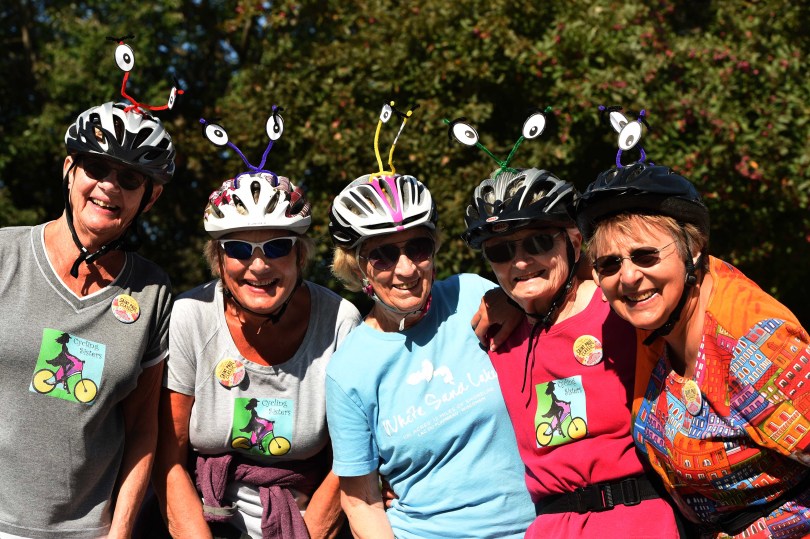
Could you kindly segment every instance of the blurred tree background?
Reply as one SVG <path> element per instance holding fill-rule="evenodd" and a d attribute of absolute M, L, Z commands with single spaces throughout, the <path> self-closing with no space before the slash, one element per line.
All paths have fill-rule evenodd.
<path fill-rule="evenodd" d="M 712 252 L 736 265 L 810 324 L 810 215 L 807 211 L 810 188 L 810 89 L 803 61 L 810 52 L 810 4 L 783 0 L 688 0 L 527 2 L 523 0 L 399 1 L 394 0 L 240 1 L 176 0 L 137 4 L 96 1 L 52 3 L 18 0 L 0 6 L 0 32 L 4 50 L 0 88 L 0 226 L 35 223 L 58 216 L 62 209 L 60 186 L 64 131 L 80 111 L 105 101 L 120 100 L 121 73 L 113 60 L 115 47 L 105 36 L 126 36 L 137 57 L 127 93 L 148 104 L 164 104 L 175 75 L 187 91 L 173 111 L 159 113 L 178 146 L 178 172 L 156 207 L 144 219 L 145 244 L 141 252 L 167 268 L 178 293 L 208 279 L 200 250 L 205 237 L 200 220 L 208 194 L 223 180 L 245 169 L 238 155 L 214 147 L 201 135 L 199 117 L 218 121 L 251 162 L 257 165 L 268 141 L 263 127 L 274 103 L 284 107 L 285 133 L 271 151 L 266 167 L 303 185 L 314 205 L 313 235 L 320 249 L 310 277 L 339 291 L 329 273 L 328 204 L 345 184 L 377 168 L 373 147 L 374 132 L 383 101 L 394 98 L 398 108 L 420 105 L 400 139 L 393 159 L 398 172 L 414 174 L 429 186 L 440 207 L 446 239 L 438 264 L 440 276 L 462 271 L 486 273 L 486 265 L 458 239 L 463 227 L 463 213 L 473 188 L 497 166 L 485 153 L 450 143 L 442 120 L 465 116 L 479 131 L 483 145 L 505 159 L 531 109 L 552 106 L 556 127 L 520 147 L 512 165 L 545 168 L 583 188 L 616 159 L 616 132 L 599 121 L 597 105 L 620 105 L 633 112 L 646 108 L 651 128 L 642 142 L 650 161 L 670 166 L 691 179 L 704 195 L 712 215 Z M 393 120 L 383 130 L 379 142 L 384 156 L 399 127 Z"/>

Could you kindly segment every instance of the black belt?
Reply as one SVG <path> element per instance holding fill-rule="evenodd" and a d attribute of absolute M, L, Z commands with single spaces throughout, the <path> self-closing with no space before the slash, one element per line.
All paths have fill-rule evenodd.
<path fill-rule="evenodd" d="M 617 505 L 634 506 L 644 500 L 660 498 L 660 495 L 646 476 L 642 475 L 615 482 L 603 482 L 579 488 L 572 492 L 548 496 L 542 499 L 535 504 L 536 515 L 556 513 L 576 512 L 580 514 L 610 510 Z"/>

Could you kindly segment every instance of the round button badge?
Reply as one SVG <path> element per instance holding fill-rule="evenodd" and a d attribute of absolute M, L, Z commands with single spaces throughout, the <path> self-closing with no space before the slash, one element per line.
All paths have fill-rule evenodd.
<path fill-rule="evenodd" d="M 237 359 L 227 358 L 220 361 L 215 368 L 215 374 L 220 384 L 227 388 L 231 388 L 239 385 L 245 377 L 245 368 L 243 363 Z"/>
<path fill-rule="evenodd" d="M 579 363 L 585 366 L 593 366 L 598 364 L 602 360 L 603 356 L 602 344 L 596 337 L 589 335 L 583 335 L 577 338 L 573 346 L 573 353 Z"/>
<path fill-rule="evenodd" d="M 113 299 L 111 306 L 112 311 L 115 317 L 121 322 L 129 324 L 134 322 L 138 319 L 140 314 L 139 305 L 136 299 L 129 295 L 125 294 L 120 294 Z"/>
<path fill-rule="evenodd" d="M 694 380 L 690 379 L 685 382 L 681 391 L 684 403 L 687 410 L 690 415 L 695 416 L 699 415 L 702 407 L 702 396 L 698 385 Z"/>

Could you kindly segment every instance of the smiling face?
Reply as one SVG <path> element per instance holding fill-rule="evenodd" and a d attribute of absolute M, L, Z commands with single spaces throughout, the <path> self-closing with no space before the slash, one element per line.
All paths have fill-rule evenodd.
<path fill-rule="evenodd" d="M 419 238 L 432 238 L 430 231 L 422 226 L 400 232 L 370 238 L 361 244 L 358 261 L 361 270 L 372 286 L 376 295 L 381 301 L 403 313 L 419 310 L 425 303 L 431 292 L 433 272 L 433 255 L 419 261 L 412 260 L 404 252 L 407 242 Z M 378 270 L 367 258 L 378 247 L 395 243 L 400 249 L 399 256 L 391 269 Z M 385 319 L 393 314 L 383 307 L 375 305 L 372 315 Z"/>
<path fill-rule="evenodd" d="M 249 259 L 241 260 L 228 257 L 219 246 L 221 276 L 223 283 L 240 304 L 257 313 L 270 314 L 278 310 L 293 291 L 300 273 L 299 254 L 299 241 L 288 255 L 277 258 L 267 258 L 261 249 L 255 249 Z M 288 230 L 255 230 L 230 233 L 222 239 L 227 240 L 239 240 L 262 243 L 275 238 L 293 236 Z"/>
<path fill-rule="evenodd" d="M 575 229 L 568 230 L 556 228 L 532 228 L 520 230 L 508 235 L 491 239 L 484 243 L 485 248 L 512 241 L 516 254 L 512 260 L 499 263 L 489 262 L 503 290 L 528 313 L 542 313 L 548 310 L 553 297 L 565 284 L 569 271 L 568 257 L 565 238 L 566 234 L 573 245 L 575 254 L 580 252 L 581 236 Z M 555 235 L 551 249 L 545 253 L 531 254 L 524 248 L 524 240 L 540 234 Z"/>
<path fill-rule="evenodd" d="M 686 268 L 679 250 L 681 240 L 664 227 L 650 222 L 643 216 L 633 216 L 633 227 L 621 226 L 615 221 L 599 225 L 590 247 L 595 259 L 605 256 L 616 256 L 623 257 L 620 270 L 612 275 L 601 275 L 594 270 L 593 275 L 614 311 L 637 328 L 652 330 L 664 325 L 680 300 L 685 284 Z M 627 258 L 640 249 L 659 249 L 658 262 L 648 267 L 642 267 Z"/>
<path fill-rule="evenodd" d="M 125 166 L 111 163 L 109 173 L 104 177 L 95 179 L 86 172 L 79 157 L 79 164 L 73 168 L 68 179 L 70 201 L 72 206 L 74 227 L 84 245 L 91 249 L 95 246 L 100 246 L 121 236 L 135 217 L 146 189 L 145 183 L 132 190 L 122 189 L 118 182 L 118 173 Z M 162 192 L 162 185 L 153 185 L 153 194 L 143 210 L 148 211 Z M 68 155 L 63 166 L 63 173 L 67 173 L 73 162 L 73 158 Z"/>

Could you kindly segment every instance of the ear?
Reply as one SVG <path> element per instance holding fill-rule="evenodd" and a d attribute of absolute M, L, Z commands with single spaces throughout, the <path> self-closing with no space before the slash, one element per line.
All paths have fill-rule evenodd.
<path fill-rule="evenodd" d="M 72 155 L 67 155 L 63 163 L 63 178 L 67 174 L 74 162 L 74 159 Z M 68 178 L 68 188 L 72 187 L 72 178 Z"/>
<path fill-rule="evenodd" d="M 582 255 L 582 250 L 583 238 L 581 233 L 575 228 L 568 228 L 564 230 L 566 234 L 567 233 L 575 252 L 575 262 L 579 262 Z"/>
<path fill-rule="evenodd" d="M 152 194 L 149 200 L 145 206 L 143 211 L 144 213 L 150 210 L 161 194 L 163 190 L 163 185 L 154 184 Z"/>

